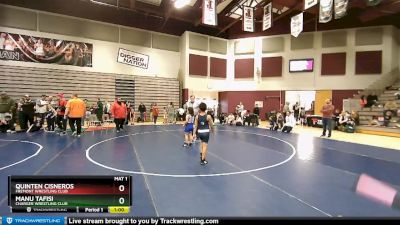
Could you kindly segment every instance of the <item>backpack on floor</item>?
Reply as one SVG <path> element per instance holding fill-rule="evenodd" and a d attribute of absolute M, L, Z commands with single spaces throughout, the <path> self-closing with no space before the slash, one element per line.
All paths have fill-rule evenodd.
<path fill-rule="evenodd" d="M 347 125 L 345 128 L 345 132 L 348 133 L 354 133 L 355 131 L 355 127 L 350 125 Z"/>

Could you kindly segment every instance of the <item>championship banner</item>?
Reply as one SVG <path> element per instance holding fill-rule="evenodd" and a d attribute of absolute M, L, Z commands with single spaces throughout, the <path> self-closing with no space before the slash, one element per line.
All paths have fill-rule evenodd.
<path fill-rule="evenodd" d="M 0 60 L 6 60 L 26 62 L 45 63 L 50 63 L 64 65 L 71 65 L 85 67 L 92 67 L 92 59 L 93 45 L 88 43 L 69 41 L 31 36 L 4 32 L 0 32 Z"/>
<path fill-rule="evenodd" d="M 147 69 L 148 67 L 149 60 L 149 56 L 120 48 L 118 52 L 118 55 L 117 62 L 121 63 L 126 64 L 144 69 Z"/>
<path fill-rule="evenodd" d="M 318 0 L 305 0 L 304 3 L 304 10 L 306 10 L 314 6 L 318 3 Z"/>
<path fill-rule="evenodd" d="M 303 31 L 303 13 L 301 13 L 297 15 L 292 17 L 291 20 L 291 35 L 295 36 L 293 37 L 298 37 L 301 32 Z"/>
<path fill-rule="evenodd" d="M 339 19 L 343 17 L 347 14 L 348 2 L 348 0 L 334 0 L 334 8 L 335 14 L 334 14 L 335 19 Z"/>
<path fill-rule="evenodd" d="M 213 26 L 217 26 L 217 21 L 216 4 L 216 0 L 203 0 L 203 4 L 202 9 L 203 9 L 202 22 L 204 24 Z"/>
<path fill-rule="evenodd" d="M 252 7 L 244 6 L 243 7 L 243 31 L 252 32 L 254 32 L 254 11 Z"/>
<path fill-rule="evenodd" d="M 326 23 L 330 21 L 331 21 L 333 12 L 332 13 L 333 7 L 333 0 L 322 0 L 320 1 L 320 5 L 319 22 L 322 23 Z"/>
<path fill-rule="evenodd" d="M 268 3 L 264 8 L 263 21 L 263 31 L 267 30 L 268 29 L 272 26 L 272 2 Z"/>

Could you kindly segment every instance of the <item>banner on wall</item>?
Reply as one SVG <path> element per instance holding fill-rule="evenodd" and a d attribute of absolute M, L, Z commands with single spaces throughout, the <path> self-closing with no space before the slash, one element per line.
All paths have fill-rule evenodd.
<path fill-rule="evenodd" d="M 254 107 L 257 106 L 260 108 L 263 108 L 263 101 L 255 101 Z"/>
<path fill-rule="evenodd" d="M 147 55 L 135 52 L 120 48 L 118 52 L 117 62 L 121 63 L 126 64 L 144 69 L 147 69 L 148 67 L 149 60 L 149 56 Z"/>
<path fill-rule="evenodd" d="M 254 32 L 254 9 L 252 7 L 244 6 L 243 7 L 243 17 L 242 15 L 243 21 L 243 31 L 252 32 Z"/>
<path fill-rule="evenodd" d="M 320 0 L 319 21 L 321 23 L 326 23 L 330 21 L 331 21 L 333 12 L 332 13 L 333 7 L 333 0 Z"/>
<path fill-rule="evenodd" d="M 217 26 L 217 21 L 216 4 L 216 0 L 203 0 L 202 10 L 203 12 L 202 19 L 202 23 L 207 25 L 216 26 Z"/>
<path fill-rule="evenodd" d="M 91 44 L 80 42 L 68 41 L 57 39 L 46 38 L 10 33 L 4 32 L 0 32 L 0 60 L 6 60 L 26 62 L 44 63 L 48 63 L 64 65 L 71 65 L 85 67 L 92 67 L 92 59 L 93 45 Z"/>
<path fill-rule="evenodd" d="M 303 13 L 301 13 L 297 15 L 292 17 L 291 20 L 291 35 L 295 36 L 293 37 L 298 37 L 301 32 L 303 31 Z"/>
<path fill-rule="evenodd" d="M 334 12 L 335 10 L 334 17 L 335 19 L 339 19 L 343 17 L 347 14 L 348 0 L 334 0 Z"/>
<path fill-rule="evenodd" d="M 262 30 L 264 31 L 268 29 L 272 26 L 272 2 L 268 3 L 265 7 L 264 5 L 263 23 L 263 28 Z"/>
<path fill-rule="evenodd" d="M 314 6 L 318 3 L 318 0 L 305 0 L 304 3 L 304 10 L 306 10 Z"/>

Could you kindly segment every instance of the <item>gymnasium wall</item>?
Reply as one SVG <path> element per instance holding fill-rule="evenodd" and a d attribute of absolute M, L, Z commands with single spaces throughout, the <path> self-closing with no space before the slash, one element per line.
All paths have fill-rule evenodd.
<path fill-rule="evenodd" d="M 259 101 L 263 102 L 263 107 L 260 107 L 260 116 L 262 120 L 265 120 L 265 113 L 275 110 L 280 110 L 281 106 L 285 101 L 285 92 L 283 91 L 226 91 L 224 92 L 219 92 L 218 97 L 221 107 L 221 112 L 227 113 L 231 113 L 235 112 L 236 107 L 240 101 L 243 103 L 245 109 L 253 111 L 255 105 L 255 101 Z"/>
<path fill-rule="evenodd" d="M 396 38 L 395 36 L 394 41 L 395 39 L 398 46 L 397 59 L 398 57 L 398 66 L 400 69 L 400 29 L 397 29 L 397 35 L 394 35 L 398 37 Z M 399 75 L 399 80 L 400 78 L 400 73 Z"/>
<path fill-rule="evenodd" d="M 212 77 L 209 73 L 202 76 L 191 74 L 188 68 L 182 68 L 186 71 L 184 88 L 193 89 L 226 91 L 241 90 L 245 91 L 266 90 L 358 90 L 365 88 L 383 75 L 399 67 L 399 61 L 398 52 L 400 51 L 397 43 L 398 35 L 397 29 L 391 26 L 383 26 L 379 27 L 372 27 L 331 31 L 302 33 L 298 38 L 287 35 L 227 40 L 226 54 L 217 53 L 219 58 L 227 58 L 226 79 Z M 189 54 L 211 58 L 217 54 L 209 49 L 210 40 L 215 38 L 199 34 L 187 32 L 183 36 L 187 37 L 186 46 L 187 53 L 184 57 L 189 61 Z M 313 72 L 289 73 L 289 60 L 305 58 L 313 58 L 315 64 Z M 210 72 L 210 61 L 206 66 Z M 200 43 L 194 46 L 195 41 Z"/>
<path fill-rule="evenodd" d="M 3 5 L 0 4 L 0 31 L 43 37 L 90 43 L 93 44 L 93 67 L 82 67 L 61 65 L 6 61 L 0 61 L 1 65 L 10 65 L 42 68 L 61 69 L 90 72 L 113 73 L 119 74 L 173 78 L 178 78 L 180 63 L 180 37 L 120 26 L 72 17 L 38 11 Z M 147 70 L 116 62 L 119 48 L 122 48 L 149 56 L 149 65 Z"/>
<path fill-rule="evenodd" d="M 151 103 L 156 102 L 161 109 L 171 101 L 178 106 L 180 97 L 180 85 L 178 79 L 180 64 L 180 37 L 168 35 L 87 20 L 55 14 L 7 6 L 0 4 L 0 31 L 33 36 L 83 42 L 93 44 L 92 67 L 84 67 L 39 63 L 8 61 L 0 60 L 0 89 L 7 91 L 12 98 L 18 99 L 25 94 L 29 94 L 35 99 L 43 94 L 54 95 L 60 92 L 65 93 L 68 99 L 72 93 L 77 93 L 80 97 L 89 99 L 89 103 L 95 102 L 98 97 L 111 101 L 116 97 L 122 97 L 127 100 L 134 102 L 136 110 L 138 103 L 143 102 L 148 109 Z M 150 56 L 147 70 L 125 64 L 117 63 L 117 56 L 119 48 L 125 49 Z"/>

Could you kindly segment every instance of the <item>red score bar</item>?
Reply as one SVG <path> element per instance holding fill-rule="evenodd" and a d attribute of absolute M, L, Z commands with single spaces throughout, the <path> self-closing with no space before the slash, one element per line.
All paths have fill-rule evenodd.
<path fill-rule="evenodd" d="M 38 189 L 22 190 L 16 193 L 22 194 L 43 195 L 66 195 L 70 194 L 79 195 L 93 195 L 93 194 L 97 195 L 106 194 L 104 195 L 120 194 L 124 194 L 128 195 L 130 192 L 129 188 L 125 185 L 114 186 L 104 185 L 83 185 L 78 184 L 77 186 L 72 189 Z"/>

